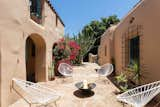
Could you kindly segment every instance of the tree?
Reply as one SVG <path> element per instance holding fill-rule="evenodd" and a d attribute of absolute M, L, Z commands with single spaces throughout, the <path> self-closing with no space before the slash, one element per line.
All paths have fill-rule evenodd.
<path fill-rule="evenodd" d="M 83 57 L 86 60 L 84 61 L 88 61 L 88 54 L 90 53 L 97 54 L 98 52 L 98 47 L 100 44 L 100 40 L 101 36 L 106 30 L 107 29 L 112 25 L 116 24 L 120 21 L 119 20 L 116 15 L 112 15 L 114 16 L 110 16 L 107 18 L 101 18 L 101 20 L 100 21 L 96 20 L 92 21 L 83 28 L 82 31 L 79 32 L 78 35 L 75 36 L 71 39 L 74 39 L 81 47 L 81 53 Z"/>

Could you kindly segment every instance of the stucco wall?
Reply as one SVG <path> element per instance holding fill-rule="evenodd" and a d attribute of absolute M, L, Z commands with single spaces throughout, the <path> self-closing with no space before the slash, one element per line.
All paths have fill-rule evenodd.
<path fill-rule="evenodd" d="M 48 79 L 48 67 L 52 61 L 52 47 L 54 42 L 60 38 L 55 29 L 55 13 L 50 9 L 49 5 L 45 2 L 44 6 L 44 13 L 45 17 L 43 25 L 40 25 L 34 22 L 30 17 L 29 4 L 29 0 L 14 0 L 14 2 L 10 2 L 6 0 L 1 0 L 0 3 L 1 4 L 0 9 L 0 14 L 1 12 L 0 19 L 0 44 L 1 52 L 0 50 L 1 58 L 0 57 L 1 62 L 0 69 L 1 69 L 0 73 L 1 77 L 1 95 L 0 100 L 1 98 L 1 103 L 0 107 L 8 107 L 8 105 L 14 103 L 12 102 L 16 101 L 18 96 L 14 92 L 13 90 L 11 93 L 10 89 L 11 83 L 11 79 L 14 77 L 24 79 L 26 79 L 26 75 L 25 54 L 25 45 L 27 37 L 31 35 L 36 34 L 37 39 L 39 39 L 39 37 L 44 40 L 44 42 L 46 46 L 46 52 L 45 59 L 43 59 L 46 63 L 40 64 L 43 65 L 39 68 L 43 67 L 45 70 L 45 72 L 40 71 L 39 75 L 40 77 L 38 81 L 47 81 Z M 61 25 L 59 25 L 62 32 L 63 34 L 65 28 Z"/>
<path fill-rule="evenodd" d="M 112 63 L 112 62 L 114 55 L 114 31 L 116 27 L 116 25 L 115 25 L 111 27 L 102 35 L 99 48 L 98 51 L 98 63 L 101 65 L 108 63 Z"/>
<path fill-rule="evenodd" d="M 122 43 L 122 37 L 124 33 L 128 28 L 129 27 L 135 25 L 141 25 L 142 27 L 141 31 L 142 33 L 142 40 L 140 40 L 141 44 L 140 51 L 140 62 L 142 66 L 141 66 L 143 70 L 142 73 L 145 78 L 145 82 L 149 82 L 159 80 L 160 78 L 159 67 L 160 51 L 158 48 L 160 45 L 160 38 L 159 36 L 160 32 L 159 28 L 160 24 L 159 17 L 160 19 L 160 14 L 156 12 L 156 11 L 160 10 L 159 4 L 160 6 L 160 1 L 158 0 L 144 0 L 140 5 L 127 16 L 117 28 L 115 32 L 115 49 L 116 57 L 115 55 L 117 69 L 121 70 L 122 68 L 122 47 L 121 49 Z M 132 24 L 128 23 L 133 16 L 135 19 Z"/>
<path fill-rule="evenodd" d="M 103 37 L 101 39 L 101 44 L 98 49 L 98 61 L 100 65 L 102 65 L 109 62 L 109 57 L 107 53 L 109 52 L 107 51 L 109 46 L 108 45 L 109 37 L 108 32 L 105 36 L 104 34 Z"/>
<path fill-rule="evenodd" d="M 44 26 L 45 28 L 49 30 L 46 31 L 51 32 L 56 32 L 59 36 L 63 36 L 64 32 L 64 26 L 61 22 L 59 18 L 57 22 L 58 24 L 56 27 L 56 13 L 52 12 L 54 11 L 52 10 L 51 9 L 48 5 L 49 4 L 45 2 L 44 7 L 44 16 L 45 18 L 44 23 L 45 21 Z"/>
<path fill-rule="evenodd" d="M 159 65 L 160 57 L 160 48 L 159 50 L 160 42 L 160 32 L 159 27 L 160 29 L 160 23 L 159 18 L 160 20 L 160 15 L 158 12 L 160 9 L 160 1 L 158 0 L 142 0 L 142 2 L 132 9 L 120 23 L 116 28 L 114 32 L 115 32 L 114 37 L 114 56 L 116 67 L 117 73 L 120 73 L 118 72 L 123 71 L 123 53 L 123 44 L 122 40 L 124 36 L 126 33 L 130 33 L 130 35 L 135 36 L 135 33 L 129 30 L 135 29 L 134 28 L 134 26 L 140 26 L 140 28 L 138 28 L 138 34 L 140 37 L 140 56 L 141 72 L 143 76 L 142 81 L 143 79 L 143 83 L 147 83 L 158 80 L 160 79 Z M 134 19 L 131 24 L 130 22 L 134 17 Z"/>
<path fill-rule="evenodd" d="M 2 67 L 1 63 L 2 59 L 1 52 L 1 42 L 2 44 L 1 40 L 2 41 L 1 37 L 1 33 L 0 34 L 0 76 L 1 74 L 2 69 L 1 71 L 2 68 L 1 65 Z M 0 99 L 1 99 L 1 83 L 0 85 Z M 1 75 L 0 77 L 0 82 L 1 80 Z M 0 100 L 0 104 L 1 104 L 1 100 Z M 1 29 L 0 31 L 1 32 Z M 2 105 L 0 105 L 0 106 L 1 106 Z"/>

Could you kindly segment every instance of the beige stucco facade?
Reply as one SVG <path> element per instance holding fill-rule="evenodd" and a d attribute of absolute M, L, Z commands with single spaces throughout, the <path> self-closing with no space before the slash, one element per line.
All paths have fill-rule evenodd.
<path fill-rule="evenodd" d="M 98 61 L 100 65 L 102 65 L 108 63 L 112 63 L 112 59 L 114 56 L 114 46 L 113 48 L 114 44 L 114 31 L 116 27 L 116 25 L 112 26 L 107 30 L 106 31 L 101 37 L 101 43 L 98 49 Z"/>
<path fill-rule="evenodd" d="M 42 12 L 42 24 L 38 24 L 30 18 L 30 11 L 29 0 L 16 0 L 12 1 L 4 0 L 0 0 L 0 14 L 1 12 L 0 19 L 0 107 L 8 107 L 8 106 L 16 101 L 18 96 L 14 93 L 15 92 L 10 90 L 12 77 L 19 78 L 26 80 L 27 76 L 26 66 L 26 43 L 27 39 L 29 39 L 33 41 L 35 46 L 35 52 L 34 59 L 29 62 L 33 62 L 34 63 L 28 66 L 33 66 L 34 64 L 35 76 L 35 80 L 36 82 L 43 81 L 47 81 L 48 79 L 48 68 L 50 65 L 52 61 L 52 49 L 53 43 L 59 39 L 64 32 L 64 25 L 60 18 L 47 0 L 44 0 Z M 57 19 L 57 23 L 56 25 L 56 21 Z"/>
<path fill-rule="evenodd" d="M 116 71 L 117 73 L 122 72 L 124 71 L 128 63 L 129 53 L 129 40 L 138 35 L 140 44 L 139 42 L 140 69 L 143 76 L 143 82 L 146 83 L 158 80 L 160 80 L 160 73 L 159 69 L 160 61 L 160 48 L 159 50 L 160 42 L 160 29 L 159 31 L 160 25 L 160 12 L 159 14 L 160 6 L 160 1 L 158 0 L 141 0 L 121 21 L 115 28 L 114 30 L 110 30 L 110 29 L 105 32 L 101 39 L 101 43 L 99 49 L 99 55 L 98 53 L 99 59 L 99 63 L 102 64 L 109 62 L 113 63 L 112 62 L 111 59 L 113 58 L 115 62 L 116 67 Z M 107 49 L 107 55 L 105 55 L 105 46 Z M 111 45 L 110 43 L 112 40 L 113 44 Z"/>

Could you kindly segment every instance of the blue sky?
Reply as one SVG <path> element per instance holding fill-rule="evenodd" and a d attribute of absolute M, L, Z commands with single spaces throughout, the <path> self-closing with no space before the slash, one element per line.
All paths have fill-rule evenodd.
<path fill-rule="evenodd" d="M 98 20 L 102 17 L 107 17 L 111 15 L 117 15 L 120 19 L 124 17 L 128 12 L 129 10 L 133 8 L 133 6 L 140 0 L 50 0 L 52 3 L 54 7 L 65 24 L 66 25 L 65 29 L 65 33 L 67 33 L 72 34 L 70 35 L 76 34 L 87 24 L 91 21 L 94 20 Z"/>

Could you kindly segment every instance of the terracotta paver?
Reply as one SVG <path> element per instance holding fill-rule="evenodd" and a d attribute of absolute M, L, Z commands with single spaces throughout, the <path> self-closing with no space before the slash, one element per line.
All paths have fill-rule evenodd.
<path fill-rule="evenodd" d="M 58 92 L 62 93 L 62 96 L 60 100 L 58 101 L 57 102 L 58 107 L 123 107 L 123 105 L 117 101 L 116 96 L 113 92 L 116 90 L 119 90 L 106 78 L 98 78 L 96 73 L 94 69 L 100 67 L 96 64 L 90 63 L 86 63 L 82 66 L 78 66 L 74 67 L 74 73 L 73 77 L 64 79 L 62 78 L 58 78 L 54 81 L 44 82 L 46 83 L 41 83 L 41 84 L 58 91 Z M 96 83 L 96 87 L 97 88 L 93 89 L 93 93 L 87 97 L 86 97 L 79 93 L 81 92 L 75 87 L 75 83 L 81 81 L 85 80 L 84 79 L 90 82 L 94 82 Z M 28 105 L 21 99 L 11 106 L 9 107 L 29 107 L 29 105 Z M 50 105 L 49 107 L 55 107 L 54 105 Z M 127 105 L 124 106 L 127 107 Z"/>

